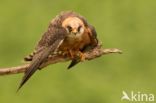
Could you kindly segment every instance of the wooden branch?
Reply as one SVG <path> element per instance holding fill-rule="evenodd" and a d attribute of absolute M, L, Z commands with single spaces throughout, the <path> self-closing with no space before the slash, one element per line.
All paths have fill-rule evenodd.
<path fill-rule="evenodd" d="M 98 45 L 97 47 L 90 51 L 84 53 L 85 57 L 85 60 L 91 60 L 101 56 L 104 55 L 112 53 L 122 53 L 122 51 L 116 48 L 104 49 L 101 48 L 101 45 Z M 4 68 L 0 69 L 0 75 L 4 75 L 13 74 L 21 73 L 25 72 L 28 67 L 29 67 L 29 63 L 19 66 L 7 68 Z M 70 59 L 70 58 L 59 55 L 55 55 L 50 57 L 49 57 L 47 61 L 42 64 L 40 68 L 42 69 L 50 64 L 53 64 L 61 62 L 69 61 Z"/>

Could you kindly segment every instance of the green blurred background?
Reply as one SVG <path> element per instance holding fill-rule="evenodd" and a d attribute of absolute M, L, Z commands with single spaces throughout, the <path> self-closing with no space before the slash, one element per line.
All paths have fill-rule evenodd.
<path fill-rule="evenodd" d="M 114 47 L 122 49 L 124 53 L 122 55 L 116 54 L 112 54 L 98 58 L 94 60 L 81 63 L 70 70 L 65 70 L 69 63 L 69 62 L 51 65 L 45 69 L 36 73 L 21 90 L 18 94 L 16 90 L 22 78 L 23 74 L 10 75 L 6 76 L 0 76 L 0 103 L 72 103 L 121 103 L 122 90 L 129 92 L 132 91 L 146 93 L 152 93 L 156 95 L 156 85 L 155 81 L 156 77 L 156 9 L 156 0 L 91 0 L 72 0 L 74 1 L 57 0 L 0 0 L 0 67 L 8 67 L 20 65 L 23 58 L 32 51 L 35 45 L 47 28 L 50 20 L 56 16 L 60 11 L 73 10 L 86 17 L 89 22 L 96 27 L 98 37 L 103 44 L 103 48 L 112 48 Z"/>

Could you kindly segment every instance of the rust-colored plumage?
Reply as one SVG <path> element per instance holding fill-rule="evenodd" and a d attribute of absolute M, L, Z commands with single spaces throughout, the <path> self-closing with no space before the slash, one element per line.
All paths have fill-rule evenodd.
<path fill-rule="evenodd" d="M 96 35 L 96 31 L 95 31 L 94 27 L 89 24 L 88 23 L 85 18 L 76 13 L 71 11 L 66 11 L 68 12 L 62 12 L 51 21 L 47 31 L 44 33 L 41 39 L 35 49 L 35 52 L 34 52 L 30 55 L 24 58 L 26 62 L 27 61 L 30 61 L 31 63 L 29 67 L 26 71 L 18 90 L 22 87 L 27 80 L 31 77 L 40 66 L 49 56 L 49 55 L 53 55 L 54 52 L 61 51 L 63 56 L 64 55 L 65 55 L 70 57 L 72 61 L 70 65 L 69 64 L 68 69 L 72 67 L 78 63 L 82 60 L 86 59 L 85 58 L 83 54 L 86 50 L 89 50 L 97 46 L 98 42 Z"/>

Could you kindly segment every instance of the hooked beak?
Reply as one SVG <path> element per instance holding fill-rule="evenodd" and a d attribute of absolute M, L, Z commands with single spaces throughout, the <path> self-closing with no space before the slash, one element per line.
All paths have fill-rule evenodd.
<path fill-rule="evenodd" d="M 72 33 L 76 35 L 77 33 L 77 29 L 73 29 Z"/>

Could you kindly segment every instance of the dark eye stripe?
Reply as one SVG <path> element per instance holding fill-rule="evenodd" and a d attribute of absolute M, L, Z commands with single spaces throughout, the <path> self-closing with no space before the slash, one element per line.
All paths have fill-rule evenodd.
<path fill-rule="evenodd" d="M 79 33 L 82 26 L 79 26 L 78 29 L 78 31 Z"/>
<path fill-rule="evenodd" d="M 72 31 L 72 27 L 71 26 L 67 26 L 67 28 L 69 31 L 70 33 Z"/>

